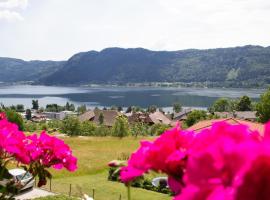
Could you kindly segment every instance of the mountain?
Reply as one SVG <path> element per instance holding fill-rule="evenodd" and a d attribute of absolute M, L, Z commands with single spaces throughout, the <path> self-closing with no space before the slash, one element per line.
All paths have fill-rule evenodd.
<path fill-rule="evenodd" d="M 36 84 L 55 85 L 103 84 L 147 83 L 150 82 L 180 82 L 186 84 L 193 83 L 199 83 L 209 86 L 242 87 L 267 86 L 270 82 L 270 47 L 252 46 L 251 45 L 241 47 L 200 50 L 193 49 L 177 51 L 152 51 L 141 48 L 131 48 L 127 49 L 119 48 L 108 48 L 101 51 L 94 51 L 84 52 L 76 54 L 66 61 L 57 62 L 51 61 L 25 61 L 17 59 L 7 58 L 0 58 L 0 82 L 34 81 Z"/>
<path fill-rule="evenodd" d="M 33 82 L 50 75 L 54 73 L 60 69 L 63 66 L 64 62 L 62 61 L 26 61 L 18 59 L 0 57 L 0 82 L 8 82 L 8 83 L 12 82 L 29 81 Z"/>
<path fill-rule="evenodd" d="M 52 84 L 63 85 L 68 84 L 109 83 L 129 83 L 152 82 L 181 82 L 188 83 L 192 82 L 213 84 L 219 86 L 227 85 L 228 86 L 257 86 L 270 83 L 270 47 L 252 46 L 243 46 L 245 47 L 226 48 L 203 50 L 195 50 L 195 49 L 176 51 L 152 51 L 140 48 L 129 49 L 115 48 L 108 48 L 99 52 L 93 51 L 79 53 L 73 56 L 65 63 L 61 69 L 50 75 L 40 79 L 40 83 L 45 84 Z"/>

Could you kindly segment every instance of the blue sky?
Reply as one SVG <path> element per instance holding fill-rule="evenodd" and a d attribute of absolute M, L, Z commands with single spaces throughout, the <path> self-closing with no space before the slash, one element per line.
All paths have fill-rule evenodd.
<path fill-rule="evenodd" d="M 0 56 L 21 58 L 28 60 L 38 59 L 43 60 L 66 60 L 75 53 L 83 51 L 98 50 L 108 47 L 141 47 L 156 50 L 178 50 L 192 48 L 206 49 L 211 48 L 239 46 L 250 44 L 266 46 L 270 46 L 270 0 L 265 0 L 0 0 Z"/>

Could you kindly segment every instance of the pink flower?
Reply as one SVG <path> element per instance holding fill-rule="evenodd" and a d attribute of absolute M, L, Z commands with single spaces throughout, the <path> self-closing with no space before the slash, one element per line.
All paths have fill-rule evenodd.
<path fill-rule="evenodd" d="M 187 185 L 180 196 L 175 199 L 179 200 L 182 199 L 191 200 L 206 199 L 217 200 L 221 199 L 228 200 L 234 199 L 237 187 L 241 182 L 243 175 L 253 159 L 258 155 L 258 149 L 261 144 L 260 138 L 257 132 L 253 132 L 248 129 L 248 127 L 241 125 L 231 125 L 223 122 L 214 124 L 210 130 L 205 130 L 199 133 L 195 138 L 191 148 L 190 147 L 190 152 L 184 180 Z M 187 194 L 191 188 L 193 191 L 192 195 Z"/>
<path fill-rule="evenodd" d="M 133 180 L 137 177 L 151 170 L 168 174 L 168 184 L 177 196 L 173 200 L 266 200 L 270 199 L 270 121 L 265 127 L 264 137 L 261 137 L 257 131 L 251 131 L 248 126 L 240 125 L 231 125 L 224 122 L 214 123 L 211 129 L 204 130 L 196 134 L 192 132 L 181 131 L 178 127 L 167 131 L 151 143 L 142 143 L 140 149 L 131 156 L 127 167 L 123 167 L 121 171 L 121 179 L 125 182 L 129 182 Z"/>
<path fill-rule="evenodd" d="M 19 131 L 18 126 L 15 124 L 8 122 L 7 119 L 3 118 L 0 122 L 0 148 L 2 153 L 5 154 L 5 153 L 9 155 L 9 156 L 13 156 L 19 161 L 25 164 L 29 164 L 30 159 L 27 155 L 27 152 L 25 147 L 26 141 L 26 137 L 23 132 Z"/>
<path fill-rule="evenodd" d="M 182 131 L 177 127 L 170 130 L 166 131 L 157 139 L 153 143 L 153 144 L 147 153 L 146 159 L 148 164 L 150 165 L 152 170 L 156 171 L 160 171 L 176 178 L 181 178 L 183 174 L 182 169 L 186 166 L 187 151 L 192 143 L 194 135 L 194 132 Z"/>
<path fill-rule="evenodd" d="M 0 120 L 6 119 L 6 117 L 5 113 L 1 112 L 3 113 L 0 113 Z"/>
<path fill-rule="evenodd" d="M 256 158 L 251 165 L 250 169 L 246 172 L 243 178 L 243 183 L 237 189 L 236 196 L 235 200 L 269 200 L 270 198 L 270 156 L 266 156 L 262 155 Z"/>
<path fill-rule="evenodd" d="M 182 131 L 177 127 L 170 130 L 166 131 L 158 138 L 153 142 L 141 142 L 141 146 L 136 152 L 132 154 L 128 162 L 128 166 L 121 169 L 121 180 L 124 182 L 128 182 L 133 180 L 137 177 L 142 175 L 150 169 L 159 172 L 167 173 L 169 176 L 173 177 L 178 180 L 182 179 L 183 173 L 183 169 L 185 168 L 187 155 L 186 152 L 192 142 L 194 134 L 193 132 Z"/>
<path fill-rule="evenodd" d="M 143 141 L 141 143 L 141 147 L 135 152 L 133 153 L 128 161 L 128 166 L 126 167 L 122 167 L 121 170 L 120 175 L 122 182 L 127 183 L 131 181 L 132 181 L 138 177 L 143 175 L 144 173 L 148 171 L 150 166 L 149 165 L 146 161 L 146 155 L 148 152 L 152 144 L 151 142 Z"/>
<path fill-rule="evenodd" d="M 73 156 L 71 151 L 69 147 L 61 140 L 55 137 L 49 136 L 46 132 L 42 132 L 39 137 L 35 134 L 27 138 L 28 140 L 28 145 L 25 147 L 29 150 L 28 151 L 29 156 L 30 154 L 31 162 L 38 162 L 43 165 L 47 167 L 53 166 L 54 168 L 59 169 L 63 168 L 64 167 L 70 171 L 75 171 L 77 168 L 77 159 Z"/>

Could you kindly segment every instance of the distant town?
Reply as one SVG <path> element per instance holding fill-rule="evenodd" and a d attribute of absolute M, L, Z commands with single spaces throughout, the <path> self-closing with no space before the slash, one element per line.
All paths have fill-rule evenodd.
<path fill-rule="evenodd" d="M 79 135 L 86 136 L 117 136 L 122 137 L 131 135 L 133 136 L 148 135 L 152 136 L 159 135 L 169 128 L 177 125 L 184 129 L 189 129 L 198 130 L 211 125 L 214 121 L 228 121 L 232 123 L 244 124 L 248 123 L 252 126 L 258 126 L 259 122 L 263 122 L 263 118 L 260 114 L 260 108 L 261 102 L 254 102 L 247 96 L 243 96 L 238 99 L 221 98 L 216 100 L 211 107 L 206 110 L 198 110 L 194 108 L 183 108 L 180 102 L 175 102 L 172 106 L 174 112 L 166 112 L 161 108 L 159 108 L 155 105 L 151 105 L 146 109 L 136 106 L 130 106 L 124 110 L 121 106 L 114 106 L 101 108 L 87 109 L 86 105 L 81 105 L 77 107 L 73 104 L 68 102 L 64 105 L 51 104 L 47 104 L 45 108 L 39 106 L 38 100 L 33 99 L 31 108 L 24 109 L 24 105 L 20 104 L 7 107 L 2 104 L 1 109 L 14 118 L 14 113 L 18 113 L 18 117 L 22 120 L 12 119 L 18 122 L 21 129 L 31 132 L 45 130 L 49 131 L 50 133 L 65 134 L 73 136 Z"/>

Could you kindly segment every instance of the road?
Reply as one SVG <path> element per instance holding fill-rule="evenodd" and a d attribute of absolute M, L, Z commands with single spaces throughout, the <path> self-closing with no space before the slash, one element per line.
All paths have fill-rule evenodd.
<path fill-rule="evenodd" d="M 36 188 L 35 188 L 31 190 L 28 190 L 24 191 L 18 195 L 16 195 L 15 199 L 18 200 L 22 200 L 33 199 L 35 198 L 47 196 L 51 195 L 55 195 L 56 194 L 47 191 Z"/>

